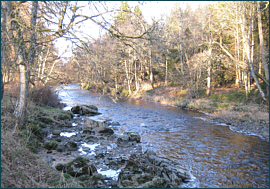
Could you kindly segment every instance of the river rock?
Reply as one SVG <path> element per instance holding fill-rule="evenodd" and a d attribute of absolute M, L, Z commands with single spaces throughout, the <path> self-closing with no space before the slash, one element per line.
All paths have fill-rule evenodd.
<path fill-rule="evenodd" d="M 98 108 L 96 106 L 92 105 L 82 105 L 80 106 L 76 106 L 71 108 L 71 112 L 75 114 L 86 115 L 92 116 L 102 114 L 98 112 Z"/>
<path fill-rule="evenodd" d="M 86 120 L 85 118 L 85 128 L 86 126 L 88 130 L 89 129 L 106 136 L 111 135 L 115 132 L 114 131 L 108 127 L 108 123 L 104 122 L 101 122 L 95 121 L 91 119 L 87 118 Z"/>
<path fill-rule="evenodd" d="M 59 135 L 61 132 L 61 130 L 53 130 L 52 133 L 54 135 Z"/>
<path fill-rule="evenodd" d="M 65 147 L 67 151 L 76 151 L 78 149 L 78 145 L 74 142 L 72 141 L 67 141 L 69 142 L 65 143 L 64 147 Z"/>
<path fill-rule="evenodd" d="M 120 123 L 118 122 L 113 122 L 109 125 L 114 126 L 120 126 Z"/>
<path fill-rule="evenodd" d="M 122 170 L 119 175 L 118 181 L 121 187 L 132 188 L 169 188 L 174 187 L 181 188 L 181 183 L 191 179 L 191 175 L 187 169 L 172 161 L 168 159 L 159 157 L 151 150 L 147 150 L 144 154 L 138 155 L 140 154 L 131 154 L 130 158 L 127 161 L 126 166 Z"/>
<path fill-rule="evenodd" d="M 135 145 L 140 142 L 140 135 L 136 132 L 124 132 L 122 136 L 117 139 L 117 145 L 120 147 L 130 147 Z"/>
<path fill-rule="evenodd" d="M 74 177 L 78 177 L 82 175 L 92 175 L 95 173 L 97 173 L 97 170 L 95 166 L 91 164 L 89 164 L 89 160 L 84 158 L 80 156 L 66 164 L 57 164 L 55 168 L 59 171 L 64 171 L 62 172 L 67 173 Z"/>
<path fill-rule="evenodd" d="M 95 134 L 95 131 L 87 129 L 85 129 L 85 131 L 84 129 L 82 133 L 85 134 L 91 134 L 89 135 Z"/>
<path fill-rule="evenodd" d="M 93 136 L 89 136 L 87 137 L 83 140 L 87 143 L 91 142 L 95 143 L 99 141 L 99 139 L 97 137 Z"/>
<path fill-rule="evenodd" d="M 128 132 L 126 133 L 129 138 L 129 141 L 137 141 L 135 142 L 139 143 L 141 138 L 139 134 L 136 132 Z"/>

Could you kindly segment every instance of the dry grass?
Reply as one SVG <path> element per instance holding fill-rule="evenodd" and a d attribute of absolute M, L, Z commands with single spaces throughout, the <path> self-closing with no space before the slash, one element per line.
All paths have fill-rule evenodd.
<path fill-rule="evenodd" d="M 50 186 L 54 186 L 53 182 L 60 179 L 59 175 L 55 171 L 50 169 L 38 156 L 30 152 L 28 148 L 23 145 L 24 143 L 17 133 L 9 132 L 11 131 L 2 130 L 1 133 L 1 186 L 5 188 L 20 188 L 24 187 L 29 188 L 46 188 Z"/>
<path fill-rule="evenodd" d="M 239 89 L 232 88 L 216 89 L 213 92 L 213 96 L 209 98 L 199 98 L 195 99 L 190 97 L 188 90 L 184 90 L 179 87 L 163 86 L 159 86 L 155 89 L 149 88 L 147 91 L 131 96 L 135 98 L 140 98 L 146 100 L 159 102 L 163 104 L 174 105 L 185 108 L 203 111 L 212 114 L 213 117 L 217 117 L 222 119 L 233 120 L 237 120 L 242 122 L 246 122 L 260 124 L 269 124 L 269 106 L 261 104 L 253 103 L 252 101 L 246 102 L 236 102 Z M 215 98 L 220 97 L 222 95 L 223 100 Z"/>
<path fill-rule="evenodd" d="M 235 108 L 235 104 L 233 105 L 231 104 L 228 108 L 227 110 L 221 110 L 220 112 L 216 112 L 212 115 L 215 117 L 218 117 L 224 119 L 232 120 L 234 119 L 242 121 L 259 123 L 260 124 L 269 124 L 269 111 L 268 113 L 269 107 L 265 106 L 266 105 L 250 104 L 247 105 L 241 104 L 236 107 Z"/>
<path fill-rule="evenodd" d="M 77 188 L 81 186 L 72 178 L 66 179 L 63 175 L 52 168 L 45 163 L 38 155 L 33 153 L 29 148 L 29 144 L 32 146 L 38 144 L 37 136 L 34 136 L 32 131 L 32 125 L 26 123 L 25 127 L 21 127 L 15 128 L 15 117 L 13 113 L 15 108 L 14 104 L 16 104 L 16 99 L 13 95 L 8 92 L 11 90 L 6 90 L 3 98 L 1 104 L 1 187 L 6 188 L 44 188 L 53 187 L 66 188 L 68 187 L 73 188 Z M 33 115 L 36 113 L 32 112 L 36 109 L 31 107 L 35 105 L 30 102 L 28 110 L 28 114 Z"/>
<path fill-rule="evenodd" d="M 37 154 L 33 154 L 24 144 L 23 139 L 18 136 L 17 133 L 6 131 L 1 131 L 1 187 L 6 188 L 46 188 L 50 187 L 65 188 L 70 188 L 79 187 L 78 183 L 70 177 L 68 181 L 63 175 L 47 165 Z"/>

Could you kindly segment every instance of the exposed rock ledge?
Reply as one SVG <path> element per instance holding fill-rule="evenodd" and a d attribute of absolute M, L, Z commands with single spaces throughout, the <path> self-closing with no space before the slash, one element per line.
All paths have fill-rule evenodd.
<path fill-rule="evenodd" d="M 109 120 L 102 122 L 93 120 L 86 118 L 83 124 L 79 118 L 70 121 L 66 127 L 59 127 L 57 124 L 43 129 L 49 133 L 52 133 L 52 138 L 47 141 L 43 154 L 45 154 L 44 159 L 55 160 L 49 163 L 58 170 L 71 176 L 76 177 L 83 187 L 100 187 L 105 188 L 109 187 L 120 188 L 125 188 L 129 187 L 136 188 L 169 188 L 174 187 L 181 188 L 182 183 L 191 180 L 191 174 L 187 169 L 168 159 L 157 156 L 153 151 L 148 150 L 142 154 L 141 138 L 139 134 L 135 132 L 126 132 L 119 136 L 115 135 L 113 130 L 108 126 L 112 124 Z M 111 170 L 116 173 L 116 177 L 114 178 L 100 174 L 99 170 Z M 60 133 L 64 132 L 72 132 L 77 134 L 70 137 L 62 137 Z M 98 143 L 93 151 L 83 144 L 87 144 L 94 145 Z M 81 115 L 86 112 L 80 108 L 73 107 L 73 110 L 79 109 Z M 79 152 L 79 148 L 87 151 L 84 155 Z M 76 122 L 77 127 L 71 126 L 72 122 Z M 82 107 L 91 107 L 89 106 L 79 106 Z M 97 112 L 97 108 L 93 109 Z M 65 159 L 70 161 L 62 161 Z"/>

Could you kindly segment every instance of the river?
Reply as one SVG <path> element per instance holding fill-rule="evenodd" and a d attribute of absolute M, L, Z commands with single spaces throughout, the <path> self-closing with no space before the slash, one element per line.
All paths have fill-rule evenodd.
<path fill-rule="evenodd" d="M 102 114 L 90 118 L 99 121 L 104 121 L 110 119 L 114 122 L 119 122 L 121 126 L 115 126 L 111 127 L 116 134 L 120 135 L 127 131 L 133 131 L 138 132 L 141 136 L 141 142 L 144 150 L 149 149 L 154 150 L 159 156 L 168 158 L 176 162 L 189 169 L 195 179 L 182 186 L 188 188 L 220 188 L 218 187 L 227 188 L 269 188 L 269 143 L 259 137 L 235 132 L 223 124 L 212 123 L 207 121 L 207 115 L 199 112 L 184 110 L 177 107 L 169 106 L 158 103 L 126 98 L 118 100 L 117 102 L 106 95 L 101 95 L 87 90 L 83 90 L 78 84 L 70 84 L 59 90 L 59 96 L 67 106 L 63 109 L 67 110 L 76 105 L 93 105 L 97 106 Z"/>

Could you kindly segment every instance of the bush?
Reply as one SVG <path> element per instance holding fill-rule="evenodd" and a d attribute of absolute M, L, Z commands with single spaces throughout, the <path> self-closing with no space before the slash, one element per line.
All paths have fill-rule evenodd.
<path fill-rule="evenodd" d="M 57 94 L 53 92 L 51 87 L 41 87 L 43 88 L 35 89 L 33 90 L 31 94 L 32 100 L 37 104 L 41 106 L 50 106 L 56 108 L 61 108 L 65 105 L 59 102 L 62 101 L 59 99 Z"/>
<path fill-rule="evenodd" d="M 129 92 L 127 88 L 123 87 L 121 89 L 121 95 L 126 96 L 130 95 L 129 94 Z M 120 89 L 119 88 L 119 90 L 120 90 Z"/>

